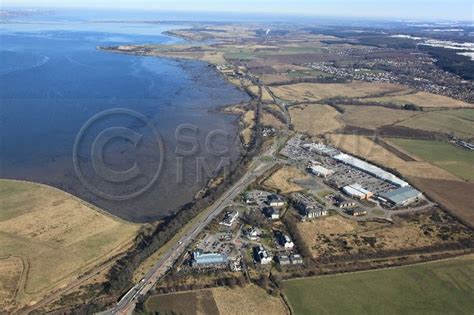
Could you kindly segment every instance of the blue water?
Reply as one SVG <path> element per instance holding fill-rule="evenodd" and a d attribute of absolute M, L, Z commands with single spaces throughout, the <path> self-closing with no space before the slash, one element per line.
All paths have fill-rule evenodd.
<path fill-rule="evenodd" d="M 200 149 L 193 155 L 209 158 L 212 167 L 220 161 L 202 149 L 206 134 L 215 129 L 225 130 L 234 138 L 237 132 L 236 118 L 213 111 L 218 106 L 237 103 L 248 98 L 244 93 L 226 82 L 207 64 L 194 61 L 180 61 L 151 57 L 144 57 L 101 51 L 96 46 L 151 43 L 172 44 L 181 40 L 162 35 L 163 31 L 180 26 L 174 25 L 143 23 L 108 23 L 77 20 L 59 21 L 49 18 L 46 22 L 35 19 L 27 22 L 23 17 L 21 21 L 9 21 L 0 25 L 0 177 L 31 180 L 59 187 L 126 219 L 136 221 L 147 221 L 159 218 L 191 199 L 203 184 L 197 178 L 194 157 L 186 158 L 184 179 L 178 182 L 176 178 L 176 150 L 175 129 L 181 124 L 192 124 L 198 128 Z M 104 153 L 106 162 L 112 169 L 126 170 L 137 160 L 145 174 L 137 186 L 142 185 L 162 158 L 164 162 L 159 179 L 147 192 L 136 198 L 123 201 L 112 201 L 101 197 L 87 189 L 79 180 L 73 165 L 72 151 L 77 134 L 83 125 L 98 112 L 115 108 L 128 108 L 146 116 L 160 132 L 164 142 L 165 154 L 161 155 L 151 138 L 143 140 L 140 153 L 128 142 L 112 141 Z M 119 124 L 127 127 L 136 126 L 138 130 L 150 135 L 140 123 L 128 117 L 117 117 L 92 128 L 90 138 L 80 150 L 80 161 L 88 180 L 103 191 L 122 194 L 132 191 L 132 187 L 115 186 L 104 180 L 95 178 L 90 169 L 87 146 L 102 128 Z M 229 155 L 235 159 L 236 149 L 231 147 Z"/>

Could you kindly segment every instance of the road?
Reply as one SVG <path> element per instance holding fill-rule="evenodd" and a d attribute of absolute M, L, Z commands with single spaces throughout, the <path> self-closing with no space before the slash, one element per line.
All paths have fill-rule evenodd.
<path fill-rule="evenodd" d="M 247 186 L 257 178 L 280 162 L 276 158 L 264 163 L 263 159 L 255 158 L 252 163 L 247 173 L 221 196 L 219 197 L 217 201 L 205 210 L 206 212 L 205 217 L 194 224 L 189 230 L 169 251 L 164 254 L 146 274 L 141 281 L 129 290 L 113 308 L 99 314 L 127 314 L 127 312 L 133 310 L 138 298 L 148 293 L 172 266 L 179 257 L 184 253 L 186 249 L 207 225 L 227 207 L 232 204 L 233 200 L 241 193 L 245 190 Z M 273 155 L 275 148 L 272 147 L 267 154 Z"/>

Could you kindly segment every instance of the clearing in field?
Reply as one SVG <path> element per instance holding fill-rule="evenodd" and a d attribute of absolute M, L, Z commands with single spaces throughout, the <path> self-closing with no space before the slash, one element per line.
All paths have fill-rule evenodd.
<path fill-rule="evenodd" d="M 338 119 L 339 114 L 333 107 L 326 105 L 313 104 L 309 105 L 304 105 L 292 106 L 289 110 L 293 125 L 297 131 L 314 135 L 319 135 L 342 128 L 343 124 Z"/>
<path fill-rule="evenodd" d="M 474 137 L 474 109 L 462 109 L 458 110 L 434 111 L 422 113 L 406 120 L 396 125 L 417 129 L 448 134 L 453 134 L 460 138 L 470 138 Z"/>
<path fill-rule="evenodd" d="M 27 265 L 28 271 L 28 276 L 15 298 L 20 306 L 39 299 L 52 290 L 68 283 L 86 271 L 104 262 L 125 250 L 130 245 L 139 228 L 138 225 L 126 223 L 102 212 L 90 205 L 64 192 L 48 186 L 18 181 L 0 180 L 0 257 L 12 256 L 21 257 Z M 13 291 L 17 286 L 12 283 L 9 289 Z"/>
<path fill-rule="evenodd" d="M 474 289 L 474 260 L 473 255 L 459 258 L 417 265 L 382 270 L 291 280 L 284 282 L 284 291 L 293 310 L 296 315 L 315 314 L 408 314 L 412 313 L 421 314 L 471 314 L 474 307 L 473 293 Z"/>
<path fill-rule="evenodd" d="M 361 157 L 382 166 L 395 169 L 405 176 L 440 179 L 447 179 L 461 181 L 461 179 L 445 170 L 427 162 L 421 161 L 406 161 L 370 139 L 364 136 L 350 135 L 330 135 L 329 137 L 332 144 L 338 148 L 350 154 Z"/>
<path fill-rule="evenodd" d="M 393 109 L 379 106 L 367 106 L 352 105 L 348 106 L 342 106 L 344 112 L 341 117 L 346 125 L 355 126 L 360 128 L 371 129 L 373 130 L 386 125 L 394 124 L 400 122 L 417 114 L 417 112 L 413 111 Z"/>
<path fill-rule="evenodd" d="M 395 218 L 394 224 L 371 222 L 358 222 L 338 216 L 325 217 L 309 222 L 297 223 L 297 230 L 304 240 L 305 245 L 312 254 L 313 258 L 320 259 L 332 257 L 341 257 L 363 253 L 382 253 L 386 251 L 397 251 L 425 247 L 440 244 L 448 240 L 465 240 L 473 236 L 469 229 L 441 210 L 434 209 L 429 213 L 414 214 L 403 218 Z"/>
<path fill-rule="evenodd" d="M 418 92 L 401 95 L 399 94 L 395 95 L 368 99 L 368 101 L 374 101 L 384 103 L 393 103 L 401 106 L 407 104 L 414 104 L 421 107 L 432 108 L 445 108 L 468 107 L 474 107 L 474 105 L 445 96 L 430 93 L 426 92 Z"/>
<path fill-rule="evenodd" d="M 322 84 L 318 83 L 300 83 L 296 84 L 271 87 L 272 92 L 278 97 L 284 100 L 293 101 L 307 101 L 316 102 L 324 99 L 337 97 L 354 98 L 364 97 L 386 93 L 390 93 L 400 91 L 406 89 L 405 87 L 399 85 L 386 83 L 353 82 L 353 83 L 330 84 L 326 83 Z"/>
<path fill-rule="evenodd" d="M 308 174 L 294 167 L 290 166 L 286 166 L 281 168 L 272 174 L 269 178 L 265 180 L 264 185 L 276 190 L 278 190 L 282 193 L 290 193 L 303 190 L 302 187 L 294 183 L 296 181 L 304 180 L 309 178 Z"/>
<path fill-rule="evenodd" d="M 418 157 L 424 160 L 432 163 L 463 179 L 470 181 L 474 181 L 474 169 L 473 165 L 474 161 L 474 152 L 469 150 L 463 149 L 452 144 L 443 141 L 429 140 L 418 140 L 394 138 L 389 138 L 389 142 Z"/>

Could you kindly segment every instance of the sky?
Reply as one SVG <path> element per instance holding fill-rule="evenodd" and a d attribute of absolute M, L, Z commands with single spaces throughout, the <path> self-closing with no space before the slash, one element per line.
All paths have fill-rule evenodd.
<path fill-rule="evenodd" d="M 468 0 L 232 0 L 106 0 L 0 0 L 0 6 L 4 8 L 13 7 L 58 8 L 120 9 L 141 9 L 161 11 L 194 11 L 217 12 L 252 13 L 285 14 L 320 16 L 330 16 L 385 18 L 423 19 L 452 20 L 474 21 L 474 0 Z"/>

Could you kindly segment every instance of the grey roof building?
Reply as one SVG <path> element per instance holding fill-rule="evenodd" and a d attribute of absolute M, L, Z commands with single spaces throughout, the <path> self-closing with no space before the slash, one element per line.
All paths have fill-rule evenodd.
<path fill-rule="evenodd" d="M 391 191 L 389 192 L 380 194 L 381 198 L 386 200 L 392 204 L 397 206 L 404 205 L 411 203 L 415 201 L 422 196 L 421 192 L 409 186 L 405 186 Z"/>
<path fill-rule="evenodd" d="M 217 253 L 202 253 L 204 252 L 199 250 L 193 252 L 193 260 L 192 265 L 195 267 L 204 267 L 220 265 L 226 265 L 228 262 L 228 257 L 225 255 Z"/>

